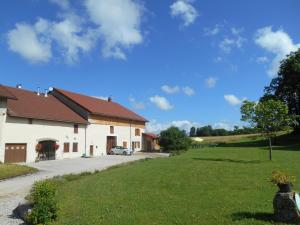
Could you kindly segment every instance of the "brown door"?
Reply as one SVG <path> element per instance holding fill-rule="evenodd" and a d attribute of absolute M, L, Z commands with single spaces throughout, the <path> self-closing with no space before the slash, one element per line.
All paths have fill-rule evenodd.
<path fill-rule="evenodd" d="M 93 156 L 94 150 L 94 146 L 92 145 L 90 145 L 90 156 Z"/>
<path fill-rule="evenodd" d="M 4 162 L 7 163 L 15 163 L 26 162 L 26 157 L 27 145 L 25 144 L 6 144 L 5 147 L 5 158 Z"/>
<path fill-rule="evenodd" d="M 110 154 L 112 148 L 117 145 L 117 140 L 115 136 L 107 136 L 107 154 Z"/>

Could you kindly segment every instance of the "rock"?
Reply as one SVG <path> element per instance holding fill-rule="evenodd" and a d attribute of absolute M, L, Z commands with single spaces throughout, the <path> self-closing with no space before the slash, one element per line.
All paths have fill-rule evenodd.
<path fill-rule="evenodd" d="M 24 221 L 26 221 L 26 217 L 28 213 L 30 213 L 32 209 L 32 205 L 28 204 L 19 204 L 17 208 L 16 207 L 14 211 L 13 212 L 13 213 Z"/>
<path fill-rule="evenodd" d="M 275 220 L 283 222 L 291 222 L 300 221 L 300 212 L 297 207 L 295 200 L 295 193 L 293 192 L 284 193 L 278 192 L 275 196 L 273 202 Z"/>

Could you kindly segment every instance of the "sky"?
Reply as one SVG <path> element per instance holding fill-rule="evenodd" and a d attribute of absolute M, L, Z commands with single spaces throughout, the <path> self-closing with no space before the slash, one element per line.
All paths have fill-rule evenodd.
<path fill-rule="evenodd" d="M 248 1 L 230 0 L 224 1 L 208 0 L 50 0 L 1 0 L 0 17 L 0 83 L 9 86 L 20 84 L 26 89 L 35 90 L 39 87 L 44 90 L 50 87 L 55 87 L 101 98 L 111 96 L 113 100 L 127 107 L 148 119 L 147 129 L 151 132 L 158 132 L 172 125 L 188 130 L 192 126 L 202 126 L 210 124 L 216 128 L 230 129 L 235 125 L 243 125 L 240 121 L 240 108 L 242 101 L 246 99 L 256 101 L 262 96 L 264 89 L 276 75 L 280 61 L 289 53 L 300 48 L 299 10 L 300 0 L 256 0 Z"/>

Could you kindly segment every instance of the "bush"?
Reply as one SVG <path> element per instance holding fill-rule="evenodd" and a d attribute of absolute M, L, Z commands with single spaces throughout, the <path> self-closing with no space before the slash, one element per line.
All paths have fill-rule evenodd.
<path fill-rule="evenodd" d="M 57 184 L 54 182 L 49 180 L 45 180 L 45 181 L 36 182 L 31 190 L 31 192 L 28 198 L 28 199 L 33 206 L 32 210 L 27 216 L 28 222 L 35 225 L 40 224 L 47 224 L 57 218 L 57 214 L 58 210 L 57 203 L 55 197 L 56 192 L 57 188 Z"/>
<path fill-rule="evenodd" d="M 170 127 L 170 128 L 166 130 L 161 132 L 160 137 L 160 144 L 162 148 L 163 146 L 164 151 L 176 151 L 185 150 L 185 151 L 189 149 L 191 145 L 191 141 L 189 137 L 188 138 L 185 132 L 186 131 L 179 130 L 179 128 L 175 127 Z"/>

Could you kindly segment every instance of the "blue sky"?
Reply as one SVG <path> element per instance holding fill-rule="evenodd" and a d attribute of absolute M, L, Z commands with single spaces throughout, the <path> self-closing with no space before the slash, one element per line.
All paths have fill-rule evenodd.
<path fill-rule="evenodd" d="M 240 123 L 239 107 L 243 99 L 257 100 L 262 95 L 264 86 L 268 85 L 272 77 L 276 76 L 279 61 L 288 53 L 300 47 L 300 31 L 296 21 L 300 21 L 300 2 L 296 0 L 239 1 L 235 0 L 222 1 L 202 0 L 166 0 L 162 1 L 144 0 L 83 0 L 79 1 L 57 0 L 11 0 L 1 2 L 0 25 L 0 75 L 2 84 L 13 86 L 20 82 L 25 89 L 56 87 L 99 97 L 112 96 L 114 100 L 130 108 L 150 120 L 148 129 L 155 132 L 172 124 L 187 129 L 193 125 L 199 126 L 209 124 L 218 127 L 228 128 Z"/>

